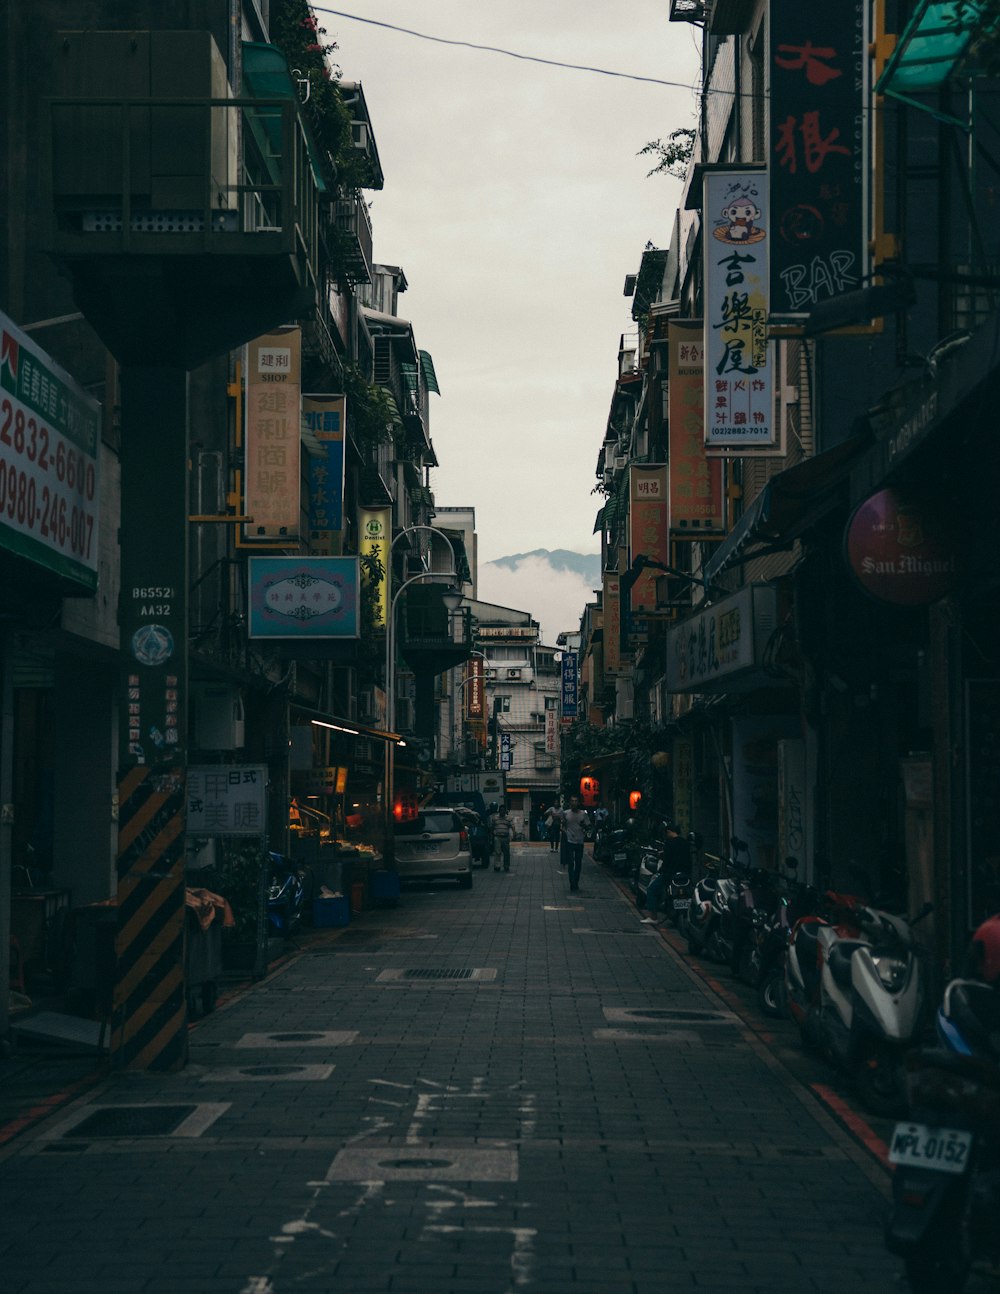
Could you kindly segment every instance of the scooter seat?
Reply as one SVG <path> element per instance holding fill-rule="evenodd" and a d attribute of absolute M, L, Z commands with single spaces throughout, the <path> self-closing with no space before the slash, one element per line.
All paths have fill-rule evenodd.
<path fill-rule="evenodd" d="M 830 948 L 827 961 L 834 981 L 842 987 L 849 987 L 851 983 L 851 960 L 854 952 L 862 945 L 862 941 L 856 941 L 840 940 Z"/>

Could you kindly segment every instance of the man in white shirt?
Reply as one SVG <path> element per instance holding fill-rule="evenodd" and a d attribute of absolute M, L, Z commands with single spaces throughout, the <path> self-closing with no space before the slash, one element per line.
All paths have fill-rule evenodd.
<path fill-rule="evenodd" d="M 572 796 L 567 809 L 550 809 L 550 814 L 561 821 L 565 848 L 567 857 L 570 891 L 578 892 L 586 830 L 591 826 L 590 816 L 585 810 L 581 809 L 578 797 Z"/>

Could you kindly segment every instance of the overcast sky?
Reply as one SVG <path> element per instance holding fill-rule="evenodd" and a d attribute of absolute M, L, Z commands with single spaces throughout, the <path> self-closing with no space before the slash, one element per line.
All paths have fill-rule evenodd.
<path fill-rule="evenodd" d="M 623 289 L 626 274 L 635 272 L 647 241 L 666 248 L 681 186 L 669 178 L 646 176 L 653 162 L 636 155 L 647 141 L 695 124 L 699 29 L 668 21 L 669 0 L 498 0 L 486 5 L 463 0 L 353 0 L 316 8 L 345 79 L 362 82 L 386 179 L 384 191 L 371 195 L 375 260 L 402 266 L 410 286 L 398 309 L 413 324 L 418 345 L 433 355 L 442 397 L 431 396 L 431 434 L 441 466 L 431 474 L 438 504 L 476 507 L 480 562 L 537 548 L 599 551 L 593 525 L 600 501 L 591 492 L 614 384 L 620 335 L 633 327 Z M 328 8 L 445 38 L 505 48 L 516 53 L 682 83 L 677 88 L 549 66 L 429 41 L 324 12 Z"/>

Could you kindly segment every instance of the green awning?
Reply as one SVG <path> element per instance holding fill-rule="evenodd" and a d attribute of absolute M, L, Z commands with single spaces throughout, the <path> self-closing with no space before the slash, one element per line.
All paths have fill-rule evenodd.
<path fill-rule="evenodd" d="M 440 395 L 440 390 L 436 376 L 433 360 L 429 352 L 420 349 L 419 353 L 420 361 L 426 385 L 428 390 Z"/>
<path fill-rule="evenodd" d="M 264 99 L 289 99 L 299 103 L 298 90 L 288 67 L 287 59 L 279 47 L 267 43 L 243 42 L 242 47 L 244 88 L 249 97 Z M 300 123 L 304 134 L 317 188 L 321 193 L 326 191 L 319 154 L 306 123 L 299 113 Z M 258 120 L 274 152 L 280 151 L 280 122 L 272 115 L 261 113 Z"/>
<path fill-rule="evenodd" d="M 991 7 L 990 0 L 969 0 L 959 11 L 955 0 L 922 0 L 907 25 L 876 86 L 876 92 L 905 100 L 908 95 L 937 90 L 952 75 L 963 61 L 974 36 L 984 26 L 984 11 Z M 998 20 L 995 8 L 986 21 L 994 27 Z"/>

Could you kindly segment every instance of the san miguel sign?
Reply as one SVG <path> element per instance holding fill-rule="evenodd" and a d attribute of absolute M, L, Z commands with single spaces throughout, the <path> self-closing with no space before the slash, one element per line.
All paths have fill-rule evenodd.
<path fill-rule="evenodd" d="M 892 489 L 884 489 L 871 496 L 856 509 L 848 524 L 845 540 L 847 563 L 863 589 L 877 600 L 901 606 L 923 606 L 938 600 L 953 590 L 959 574 L 956 553 L 951 538 L 927 511 Z"/>

